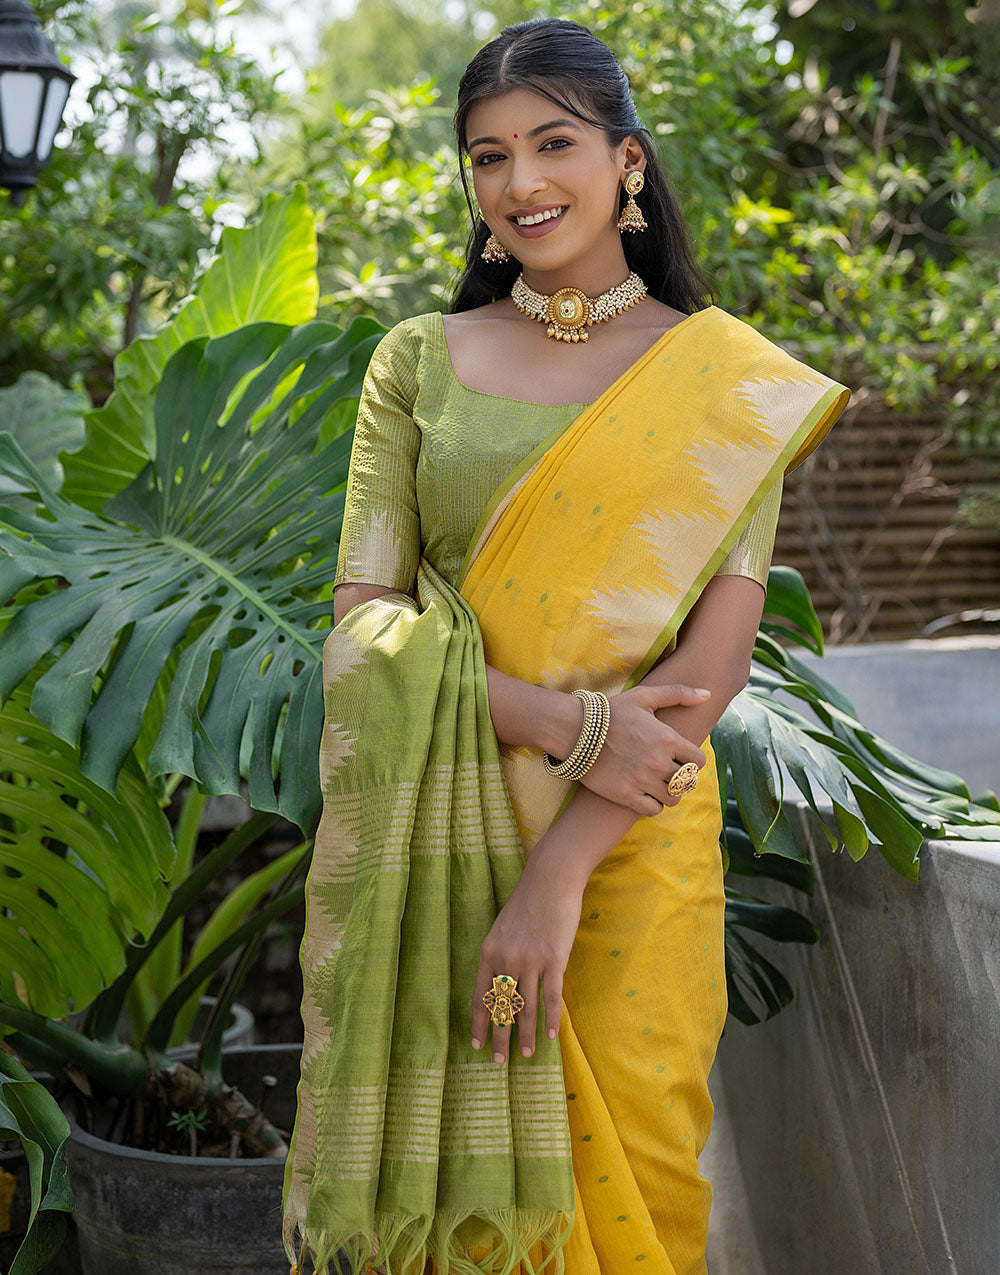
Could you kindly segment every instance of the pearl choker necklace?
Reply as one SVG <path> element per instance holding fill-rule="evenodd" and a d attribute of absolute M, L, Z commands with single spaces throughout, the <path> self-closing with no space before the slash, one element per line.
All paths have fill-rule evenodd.
<path fill-rule="evenodd" d="M 514 282 L 511 294 L 514 305 L 523 313 L 548 324 L 547 335 L 556 339 L 574 342 L 587 341 L 589 336 L 587 329 L 591 325 L 609 320 L 638 303 L 648 292 L 642 280 L 633 270 L 626 280 L 594 298 L 590 298 L 580 289 L 570 286 L 564 287 L 549 295 L 537 293 L 524 282 L 522 271 Z"/>

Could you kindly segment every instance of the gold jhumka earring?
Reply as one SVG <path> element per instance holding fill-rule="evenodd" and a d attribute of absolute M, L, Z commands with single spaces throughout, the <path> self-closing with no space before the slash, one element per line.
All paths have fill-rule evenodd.
<path fill-rule="evenodd" d="M 501 242 L 491 233 L 481 253 L 482 259 L 488 262 L 506 262 L 511 255 Z"/>
<path fill-rule="evenodd" d="M 644 187 L 644 178 L 641 171 L 636 170 L 631 172 L 625 181 L 624 186 L 629 195 L 628 201 L 623 208 L 617 224 L 620 232 L 631 231 L 636 232 L 645 230 L 647 225 L 637 204 L 634 197 Z"/>

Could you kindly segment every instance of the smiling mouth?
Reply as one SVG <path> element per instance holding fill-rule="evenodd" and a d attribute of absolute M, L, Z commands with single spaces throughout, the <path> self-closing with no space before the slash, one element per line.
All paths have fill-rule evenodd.
<path fill-rule="evenodd" d="M 528 227 L 541 224 L 550 220 L 556 220 L 566 211 L 568 206 L 556 206 L 552 209 L 529 217 L 513 217 L 508 219 L 514 224 L 523 227 Z"/>

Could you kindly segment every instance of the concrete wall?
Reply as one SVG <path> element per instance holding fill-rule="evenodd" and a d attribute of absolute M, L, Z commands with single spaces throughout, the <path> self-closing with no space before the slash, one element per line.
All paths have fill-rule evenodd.
<path fill-rule="evenodd" d="M 857 865 L 842 852 L 833 854 L 804 808 L 800 819 L 815 867 L 815 891 L 811 900 L 773 882 L 758 891 L 813 915 L 823 935 L 816 946 L 789 945 L 773 954 L 797 992 L 793 1005 L 765 1024 L 748 1028 L 729 1020 L 712 1077 L 717 1117 L 701 1166 L 715 1188 L 709 1247 L 710 1275 L 997 1275 L 1000 1258 L 1000 844 L 927 843 L 921 853 L 920 883 L 914 886 L 891 871 L 875 848 Z"/>
<path fill-rule="evenodd" d="M 1000 637 L 972 636 L 829 647 L 822 658 L 796 648 L 795 654 L 854 701 L 864 723 L 891 742 L 923 761 L 961 774 L 974 796 L 988 789 L 1000 792 Z"/>

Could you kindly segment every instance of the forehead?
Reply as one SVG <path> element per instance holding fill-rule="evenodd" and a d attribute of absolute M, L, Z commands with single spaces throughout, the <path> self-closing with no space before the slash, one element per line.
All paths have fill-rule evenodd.
<path fill-rule="evenodd" d="M 478 100 L 470 109 L 466 121 L 466 135 L 471 140 L 484 133 L 500 137 L 523 133 L 552 119 L 568 117 L 584 131 L 591 127 L 548 97 L 523 87 L 517 87 L 499 95 Z"/>

